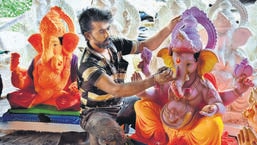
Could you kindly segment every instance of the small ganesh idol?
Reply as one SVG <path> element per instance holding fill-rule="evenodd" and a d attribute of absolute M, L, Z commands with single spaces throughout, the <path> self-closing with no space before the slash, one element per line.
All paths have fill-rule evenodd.
<path fill-rule="evenodd" d="M 53 106 L 60 110 L 80 110 L 80 95 L 77 88 L 76 77 L 77 64 L 78 58 L 73 53 L 79 41 L 79 37 L 75 33 L 75 29 L 72 19 L 60 8 L 56 6 L 51 8 L 47 14 L 43 18 L 40 23 L 40 33 L 33 34 L 27 39 L 37 52 L 37 55 L 33 59 L 28 69 L 26 69 L 19 67 L 19 63 L 20 53 L 12 53 L 11 58 L 10 69 L 12 73 L 11 76 L 11 80 L 14 87 L 19 89 L 6 95 L 11 108 L 30 108 L 41 104 Z"/>

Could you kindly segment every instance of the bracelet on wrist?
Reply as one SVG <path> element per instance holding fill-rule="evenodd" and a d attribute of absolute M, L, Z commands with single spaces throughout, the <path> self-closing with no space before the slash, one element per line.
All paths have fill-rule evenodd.
<path fill-rule="evenodd" d="M 160 85 L 156 79 L 156 75 L 157 74 L 153 75 L 154 85 L 155 87 L 159 88 L 160 86 Z"/>
<path fill-rule="evenodd" d="M 214 103 L 214 104 L 217 108 L 216 113 L 219 112 L 219 104 L 218 103 Z"/>

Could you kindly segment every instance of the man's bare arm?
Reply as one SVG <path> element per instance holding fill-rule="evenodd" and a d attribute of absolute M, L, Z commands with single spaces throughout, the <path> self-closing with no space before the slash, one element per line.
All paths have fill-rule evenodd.
<path fill-rule="evenodd" d="M 170 21 L 170 22 L 166 27 L 162 28 L 159 32 L 147 39 L 143 41 L 139 44 L 139 52 L 142 52 L 143 48 L 143 47 L 147 47 L 148 49 L 153 50 L 157 49 L 163 42 L 163 41 L 167 39 L 172 32 L 173 29 L 176 25 L 181 19 L 181 16 L 177 16 L 179 17 L 176 17 Z"/>
<path fill-rule="evenodd" d="M 133 82 L 121 84 L 115 83 L 112 79 L 112 78 L 105 74 L 102 75 L 95 84 L 95 86 L 104 91 L 116 97 L 120 97 L 124 96 L 124 97 L 128 96 L 135 95 L 152 86 L 156 84 L 157 83 L 162 84 L 172 80 L 172 72 L 170 69 L 166 69 L 168 70 L 163 71 L 152 76 L 144 80 L 141 80 Z"/>

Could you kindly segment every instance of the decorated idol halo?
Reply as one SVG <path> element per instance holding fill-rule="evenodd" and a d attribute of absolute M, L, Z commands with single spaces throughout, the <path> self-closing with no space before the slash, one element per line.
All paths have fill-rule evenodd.
<path fill-rule="evenodd" d="M 176 51 L 176 49 L 193 49 L 191 50 L 185 50 L 188 51 L 197 52 L 203 49 L 202 47 L 202 43 L 196 27 L 197 27 L 197 23 L 201 24 L 205 29 L 207 32 L 208 36 L 208 40 L 207 44 L 205 48 L 212 49 L 214 49 L 217 41 L 217 37 L 216 30 L 213 24 L 210 20 L 205 13 L 196 7 L 193 7 L 183 12 L 182 17 L 181 15 L 182 19 L 179 23 L 178 22 L 174 29 L 171 38 L 170 49 L 172 49 L 172 51 Z"/>
<path fill-rule="evenodd" d="M 79 40 L 79 38 L 75 32 L 75 27 L 72 20 L 61 8 L 57 6 L 53 6 L 50 10 L 42 19 L 40 23 L 40 33 L 36 33 L 31 35 L 28 39 L 30 43 L 38 53 L 42 53 L 43 52 L 43 48 L 42 44 L 47 45 L 50 38 L 50 36 L 54 36 L 62 38 L 62 41 L 64 49 L 62 50 L 64 54 L 69 54 L 74 51 Z"/>
<path fill-rule="evenodd" d="M 50 34 L 59 35 L 61 36 L 65 34 L 63 33 L 67 33 L 65 26 L 65 25 L 62 20 L 64 20 L 68 26 L 69 32 L 75 32 L 75 28 L 73 22 L 69 16 L 65 13 L 64 12 L 60 7 L 56 6 L 55 6 L 50 9 L 50 10 L 43 18 L 40 23 L 40 31 L 41 33 L 45 33 L 49 35 Z"/>

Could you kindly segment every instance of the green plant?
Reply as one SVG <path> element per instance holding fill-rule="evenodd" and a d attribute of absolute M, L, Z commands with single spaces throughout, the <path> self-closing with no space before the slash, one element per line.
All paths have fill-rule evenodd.
<path fill-rule="evenodd" d="M 32 0 L 0 0 L 0 18 L 3 17 L 15 17 L 19 16 L 25 12 L 29 10 L 32 5 Z"/>

